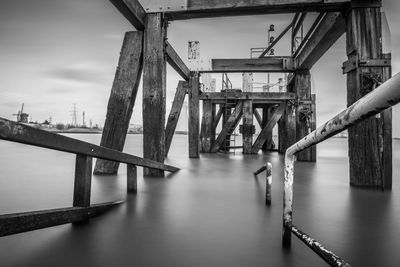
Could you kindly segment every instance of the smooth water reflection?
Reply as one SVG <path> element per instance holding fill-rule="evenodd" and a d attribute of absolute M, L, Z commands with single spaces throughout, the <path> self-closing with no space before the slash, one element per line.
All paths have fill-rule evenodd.
<path fill-rule="evenodd" d="M 142 179 L 142 171 L 139 167 L 138 194 L 127 197 L 125 204 L 96 219 L 91 220 L 89 224 L 76 226 L 66 225 L 0 238 L 0 266 L 230 266 L 325 266 L 324 262 L 294 236 L 291 252 L 282 251 L 281 246 L 283 157 L 277 153 L 262 155 L 203 154 L 201 159 L 187 159 L 187 136 L 176 135 L 167 162 L 180 167 L 181 171 L 164 179 Z M 318 146 L 318 163 L 296 163 L 296 171 L 294 199 L 294 222 L 298 227 L 311 235 L 355 266 L 398 266 L 400 259 L 399 201 L 398 164 L 394 168 L 394 190 L 385 192 L 360 190 L 348 186 L 347 140 L 334 139 Z M 74 155 L 45 150 L 2 141 L 0 145 L 1 150 L 0 191 L 0 213 L 25 211 L 70 206 L 72 201 Z M 121 165 L 119 176 L 93 176 L 92 202 L 96 203 L 126 198 L 126 165 Z M 264 174 L 255 179 L 251 173 L 267 160 L 272 161 L 273 167 L 272 207 L 264 206 L 265 188 Z M 138 155 L 142 153 L 141 136 L 128 135 L 126 151 Z M 101 135 L 73 135 L 78 138 L 97 143 Z M 400 159 L 400 143 L 396 141 L 394 145 L 394 163 Z"/>

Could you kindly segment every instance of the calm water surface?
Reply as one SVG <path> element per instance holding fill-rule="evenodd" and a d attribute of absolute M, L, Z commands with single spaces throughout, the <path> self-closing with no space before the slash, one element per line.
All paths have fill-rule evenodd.
<path fill-rule="evenodd" d="M 200 159 L 187 159 L 187 136 L 176 135 L 167 162 L 181 168 L 179 172 L 162 179 L 143 179 L 140 167 L 137 196 L 126 196 L 126 167 L 121 165 L 119 176 L 93 176 L 92 203 L 126 199 L 125 204 L 93 220 L 89 224 L 76 226 L 64 225 L 0 238 L 0 266 L 202 266 L 326 266 L 324 262 L 294 236 L 291 252 L 281 250 L 282 197 L 283 157 L 275 152 L 262 155 L 222 154 L 203 154 Z M 354 266 L 400 266 L 400 184 L 399 180 L 400 142 L 394 140 L 394 169 L 393 190 L 384 192 L 361 190 L 349 187 L 347 152 L 347 139 L 333 139 L 318 146 L 318 163 L 296 163 L 294 202 L 294 223 Z M 73 189 L 74 155 L 2 141 L 0 141 L 0 214 L 71 206 Z M 264 206 L 265 182 L 264 174 L 255 179 L 251 173 L 268 160 L 273 163 L 273 174 L 272 207 Z M 127 135 L 126 152 L 142 155 L 142 135 Z M 73 135 L 73 137 L 95 143 L 99 143 L 100 135 Z"/>

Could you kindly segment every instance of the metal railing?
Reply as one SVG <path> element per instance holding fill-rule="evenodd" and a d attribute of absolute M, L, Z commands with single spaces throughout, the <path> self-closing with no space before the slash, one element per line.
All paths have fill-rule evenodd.
<path fill-rule="evenodd" d="M 331 137 L 356 124 L 400 102 L 400 73 L 399 73 L 359 100 L 317 129 L 309 134 L 287 149 L 285 156 L 284 187 L 283 230 L 283 236 L 282 243 L 283 247 L 288 248 L 291 246 L 291 233 L 293 233 L 312 249 L 328 263 L 332 266 L 351 266 L 330 251 L 326 249 L 319 243 L 306 234 L 302 232 L 292 224 L 293 200 L 294 163 L 296 160 L 296 154 Z"/>
<path fill-rule="evenodd" d="M 76 154 L 75 176 L 73 198 L 73 207 L 9 214 L 0 215 L 0 236 L 9 235 L 52 226 L 86 220 L 99 214 L 123 202 L 121 201 L 111 202 L 91 205 L 90 200 L 91 193 L 92 161 L 93 157 L 127 164 L 127 191 L 130 193 L 136 193 L 137 189 L 137 166 L 164 170 L 166 171 L 175 172 L 180 169 L 151 160 L 142 158 L 85 142 L 65 136 L 38 129 L 22 124 L 0 118 L 0 139 L 21 143 L 29 145 Z"/>

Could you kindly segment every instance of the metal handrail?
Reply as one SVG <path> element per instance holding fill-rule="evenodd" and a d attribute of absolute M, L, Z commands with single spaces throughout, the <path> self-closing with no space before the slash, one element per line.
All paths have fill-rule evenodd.
<path fill-rule="evenodd" d="M 303 138 L 286 150 L 285 157 L 284 186 L 283 230 L 283 238 L 282 243 L 284 247 L 290 247 L 291 243 L 291 232 L 298 231 L 292 224 L 293 198 L 294 163 L 296 160 L 296 154 L 331 137 L 356 124 L 400 102 L 400 72 L 371 92 L 356 102 L 320 127 Z M 328 263 L 334 266 L 350 266 L 332 253 L 322 247 L 320 248 L 336 257 L 327 257 L 332 260 Z M 303 242 L 307 243 L 307 235 L 304 234 L 304 239 L 297 235 Z M 328 261 L 325 257 L 324 260 Z"/>

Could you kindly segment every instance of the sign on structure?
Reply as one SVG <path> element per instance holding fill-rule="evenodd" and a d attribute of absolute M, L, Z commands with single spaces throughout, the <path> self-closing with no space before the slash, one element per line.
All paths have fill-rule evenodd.
<path fill-rule="evenodd" d="M 199 41 L 188 41 L 188 59 L 191 60 L 196 60 L 200 59 L 200 48 Z"/>

